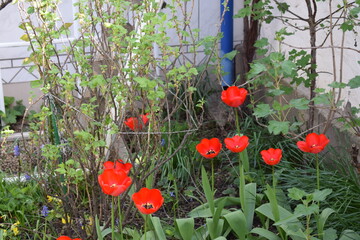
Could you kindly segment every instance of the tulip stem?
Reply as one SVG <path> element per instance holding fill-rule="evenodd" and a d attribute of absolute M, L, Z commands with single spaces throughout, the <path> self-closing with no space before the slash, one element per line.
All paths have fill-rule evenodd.
<path fill-rule="evenodd" d="M 243 211 L 246 212 L 245 207 L 246 209 L 245 202 L 245 183 L 244 168 L 242 156 L 242 155 L 241 151 L 238 156 L 239 156 L 239 178 L 240 182 L 239 191 L 240 203 Z M 237 128 L 237 132 L 240 136 L 240 129 L 239 118 L 237 112 L 237 108 L 234 108 L 234 112 L 236 125 Z M 244 153 L 247 157 L 247 152 Z M 246 148 L 245 150 L 246 151 Z"/>
<path fill-rule="evenodd" d="M 276 183 L 275 174 L 274 165 L 272 165 L 272 177 L 273 187 L 276 192 Z"/>
<path fill-rule="evenodd" d="M 121 206 L 121 199 L 119 195 L 118 197 L 118 209 L 119 221 L 119 225 L 120 239 L 123 240 L 123 234 L 122 225 L 122 221 Z"/>
<path fill-rule="evenodd" d="M 319 162 L 319 158 L 317 153 L 316 156 L 316 166 L 317 182 L 317 189 L 320 190 L 320 177 Z"/>
<path fill-rule="evenodd" d="M 235 121 L 237 129 L 237 134 L 241 135 L 240 134 L 240 129 L 239 118 L 237 112 L 237 108 L 234 108 Z"/>
<path fill-rule="evenodd" d="M 149 215 L 147 213 L 145 216 L 145 221 L 144 230 L 145 238 L 144 239 L 146 240 L 147 238 L 147 227 Z"/>
<path fill-rule="evenodd" d="M 111 218 L 112 234 L 112 239 L 115 239 L 115 220 L 114 205 L 114 196 L 112 196 L 111 212 Z"/>
<path fill-rule="evenodd" d="M 211 169 L 212 173 L 211 171 L 212 175 L 211 177 L 212 179 L 212 190 L 213 194 L 215 194 L 214 191 L 215 191 L 214 186 L 215 177 L 214 176 L 214 159 L 212 159 L 211 162 Z"/>

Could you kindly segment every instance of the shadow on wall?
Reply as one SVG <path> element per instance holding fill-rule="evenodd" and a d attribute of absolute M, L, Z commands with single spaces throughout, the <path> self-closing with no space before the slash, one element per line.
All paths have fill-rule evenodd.
<path fill-rule="evenodd" d="M 33 110 L 37 112 L 39 111 L 42 104 L 43 104 L 43 100 L 41 98 L 38 102 L 38 100 L 43 94 L 40 90 L 40 89 L 31 88 L 30 83 L 31 82 L 24 82 L 20 83 L 3 84 L 4 91 L 4 95 L 6 96 L 13 97 L 17 100 L 22 100 L 24 105 L 28 108 L 30 107 L 30 110 Z"/>

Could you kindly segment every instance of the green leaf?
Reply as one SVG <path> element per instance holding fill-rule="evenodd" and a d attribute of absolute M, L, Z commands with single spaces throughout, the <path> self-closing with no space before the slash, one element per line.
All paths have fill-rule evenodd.
<path fill-rule="evenodd" d="M 310 206 L 306 206 L 302 204 L 298 204 L 295 209 L 294 212 L 295 215 L 300 216 L 309 216 L 319 211 L 319 208 L 317 204 L 311 204 Z"/>
<path fill-rule="evenodd" d="M 213 193 L 211 189 L 210 184 L 206 171 L 204 167 L 203 166 L 201 170 L 202 176 L 202 185 L 205 195 L 206 198 L 210 209 L 212 214 L 215 214 L 214 198 Z"/>
<path fill-rule="evenodd" d="M 360 235 L 355 232 L 352 230 L 344 230 L 341 235 L 339 240 L 358 240 L 360 239 Z"/>
<path fill-rule="evenodd" d="M 357 88 L 360 87 L 360 76 L 357 76 L 349 80 L 348 85 L 351 89 Z"/>
<path fill-rule="evenodd" d="M 39 88 L 43 86 L 44 81 L 40 80 L 35 80 L 30 82 L 30 86 L 33 88 Z"/>
<path fill-rule="evenodd" d="M 246 221 L 248 225 L 248 230 L 250 231 L 252 228 L 253 224 L 253 220 L 255 211 L 256 199 L 256 183 L 250 183 L 245 185 L 245 205 L 244 214 L 246 218 Z"/>
<path fill-rule="evenodd" d="M 266 66 L 264 64 L 258 63 L 254 63 L 252 64 L 251 65 L 251 75 L 254 76 L 258 74 L 267 70 Z"/>
<path fill-rule="evenodd" d="M 160 219 L 157 217 L 152 217 L 151 215 L 151 220 L 154 227 L 157 238 L 155 239 L 162 240 L 166 240 L 166 237 L 164 231 L 160 222 Z"/>
<path fill-rule="evenodd" d="M 327 220 L 330 215 L 335 212 L 334 210 L 330 208 L 326 208 L 321 212 L 320 217 L 319 216 L 317 223 L 318 233 L 321 237 L 324 233 L 324 227 Z M 327 239 L 330 239 L 328 238 L 329 237 L 325 238 L 325 236 L 324 235 L 323 239 Z M 335 230 L 335 234 L 336 236 L 336 232 Z"/>
<path fill-rule="evenodd" d="M 215 220 L 211 218 L 207 218 L 206 221 L 206 222 L 211 239 L 214 239 L 220 236 L 223 229 L 224 224 L 224 220 L 223 219 L 219 219 L 219 221 L 213 221 Z"/>
<path fill-rule="evenodd" d="M 283 105 L 279 102 L 275 100 L 273 102 L 272 108 L 277 111 L 283 111 L 289 109 L 291 106 L 288 104 L 283 104 Z"/>
<path fill-rule="evenodd" d="M 277 135 L 281 133 L 286 134 L 290 131 L 289 130 L 290 122 L 288 121 L 281 122 L 279 121 L 272 120 L 268 122 L 270 123 L 269 124 L 268 129 L 271 134 Z"/>
<path fill-rule="evenodd" d="M 254 116 L 258 118 L 265 117 L 274 113 L 275 112 L 271 109 L 269 104 L 259 104 L 255 107 L 254 112 Z"/>
<path fill-rule="evenodd" d="M 149 239 L 153 240 L 156 239 L 156 235 L 155 235 L 154 231 L 147 231 L 146 233 L 141 236 L 140 240 L 146 240 L 144 239 L 149 240 L 147 239 L 151 240 Z"/>
<path fill-rule="evenodd" d="M 344 88 L 348 85 L 345 83 L 344 83 L 333 81 L 335 82 L 333 82 L 327 85 L 330 87 L 335 88 Z"/>
<path fill-rule="evenodd" d="M 314 98 L 313 99 L 314 103 L 317 104 L 322 104 L 329 105 L 330 103 L 330 102 L 328 94 L 324 93 L 326 94 L 322 94 L 318 95 Z"/>
<path fill-rule="evenodd" d="M 97 214 L 95 217 L 95 225 L 98 238 L 98 240 L 103 240 L 102 234 L 101 232 L 99 220 Z"/>
<path fill-rule="evenodd" d="M 293 107 L 300 110 L 305 110 L 309 109 L 309 106 L 308 105 L 310 101 L 304 98 L 299 98 L 301 99 L 294 99 L 290 100 L 289 105 L 290 103 L 291 107 Z"/>
<path fill-rule="evenodd" d="M 254 45 L 254 47 L 259 48 L 261 48 L 265 47 L 269 45 L 268 39 L 266 38 L 262 38 L 258 40 L 257 40 Z"/>
<path fill-rule="evenodd" d="M 341 28 L 344 32 L 347 31 L 352 31 L 354 27 L 354 23 L 351 21 L 346 21 L 342 23 L 340 27 L 340 30 Z"/>
<path fill-rule="evenodd" d="M 240 9 L 237 14 L 234 15 L 234 18 L 243 18 L 247 16 L 250 16 L 252 12 L 250 7 L 247 7 Z"/>
<path fill-rule="evenodd" d="M 20 39 L 24 41 L 29 42 L 30 40 L 29 36 L 27 35 L 29 34 L 25 34 L 21 36 Z"/>
<path fill-rule="evenodd" d="M 74 24 L 72 23 L 64 23 L 62 27 L 66 29 L 68 29 Z"/>
<path fill-rule="evenodd" d="M 15 102 L 15 98 L 14 97 L 4 96 L 4 104 L 7 108 L 8 107 Z"/>
<path fill-rule="evenodd" d="M 326 189 L 319 191 L 320 190 L 315 190 L 313 194 L 313 200 L 318 202 L 320 201 L 324 201 L 328 195 L 330 195 L 332 193 L 332 189 Z"/>
<path fill-rule="evenodd" d="M 241 210 L 237 210 L 237 211 L 224 215 L 224 217 L 233 231 L 240 240 L 244 240 L 246 239 L 246 235 L 248 231 L 247 228 L 247 224 L 245 216 Z"/>
<path fill-rule="evenodd" d="M 176 219 L 176 225 L 181 236 L 183 240 L 191 240 L 194 233 L 194 218 L 187 218 L 183 219 Z"/>
<path fill-rule="evenodd" d="M 308 194 L 304 191 L 300 189 L 294 187 L 290 189 L 288 189 L 289 194 L 288 195 L 291 199 L 296 200 L 300 200 L 305 196 Z"/>
<path fill-rule="evenodd" d="M 266 203 L 257 208 L 256 211 L 260 213 L 270 219 L 274 221 L 276 221 L 272 212 L 272 208 L 270 203 Z M 288 219 L 294 216 L 294 214 L 293 214 L 284 208 L 280 206 L 278 206 L 280 218 L 280 220 L 287 219 Z M 299 221 L 295 219 L 296 220 L 292 221 L 293 225 L 295 225 L 299 228 L 303 227 L 302 226 L 302 225 Z"/>
<path fill-rule="evenodd" d="M 34 13 L 35 8 L 32 6 L 31 6 L 27 9 L 27 13 L 30 14 Z"/>
<path fill-rule="evenodd" d="M 277 235 L 270 231 L 262 228 L 255 228 L 251 230 L 251 233 L 257 234 L 269 240 L 281 240 L 281 238 L 277 236 Z"/>
<path fill-rule="evenodd" d="M 332 228 L 328 228 L 330 229 L 326 229 L 324 232 L 322 239 L 325 240 L 334 240 L 338 239 L 338 237 L 336 233 L 336 230 Z"/>
<path fill-rule="evenodd" d="M 284 60 L 281 64 L 281 67 L 285 74 L 290 75 L 291 75 L 291 74 L 296 68 L 296 66 L 294 62 L 287 60 L 285 62 Z"/>
<path fill-rule="evenodd" d="M 238 53 L 237 50 L 234 50 L 230 52 L 223 55 L 225 56 L 222 57 L 229 59 L 229 60 L 233 60 L 237 53 Z"/>
<path fill-rule="evenodd" d="M 285 93 L 283 90 L 279 89 L 270 89 L 269 91 L 268 89 L 268 94 L 271 96 L 277 96 L 281 95 Z"/>
<path fill-rule="evenodd" d="M 292 132 L 299 130 L 299 127 L 303 125 L 303 123 L 301 122 L 293 122 L 290 127 L 290 129 L 289 127 L 290 131 L 294 131 Z"/>
<path fill-rule="evenodd" d="M 287 3 L 283 2 L 278 2 L 277 5 L 278 10 L 283 13 L 285 13 L 289 8 L 290 7 Z"/>

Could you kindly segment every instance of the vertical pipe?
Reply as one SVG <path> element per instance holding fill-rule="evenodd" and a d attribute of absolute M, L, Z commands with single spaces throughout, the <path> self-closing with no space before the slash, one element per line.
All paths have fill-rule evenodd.
<path fill-rule="evenodd" d="M 3 83 L 1 73 L 1 66 L 0 69 L 0 109 L 5 115 L 5 103 L 4 96 L 3 87 Z M 4 122 L 3 122 L 1 118 L 0 125 L 1 126 L 5 126 Z"/>
<path fill-rule="evenodd" d="M 233 49 L 233 0 L 228 0 L 226 8 L 224 7 L 224 3 L 226 3 L 226 0 L 221 0 L 220 13 L 220 18 L 224 16 L 221 26 L 221 31 L 223 35 L 221 40 L 220 57 L 223 57 L 227 53 L 231 52 Z M 225 58 L 221 60 L 221 68 L 225 75 L 223 76 L 222 83 L 223 88 L 227 88 L 229 86 L 233 85 L 234 81 L 234 68 L 233 61 L 228 59 L 229 58 Z M 224 11 L 226 11 L 225 13 L 224 15 Z"/>

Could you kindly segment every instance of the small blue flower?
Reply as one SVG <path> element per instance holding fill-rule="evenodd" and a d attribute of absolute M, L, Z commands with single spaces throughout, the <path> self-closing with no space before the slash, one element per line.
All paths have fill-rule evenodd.
<path fill-rule="evenodd" d="M 24 176 L 26 181 L 30 181 L 31 180 L 31 176 L 25 173 L 25 175 Z"/>
<path fill-rule="evenodd" d="M 176 196 L 174 192 L 171 191 L 170 194 L 171 197 L 175 197 Z"/>
<path fill-rule="evenodd" d="M 49 210 L 47 206 L 45 205 L 42 207 L 41 214 L 43 217 L 47 217 L 49 213 Z"/>
<path fill-rule="evenodd" d="M 166 142 L 165 139 L 161 139 L 161 144 L 160 142 L 161 146 L 164 146 Z"/>
<path fill-rule="evenodd" d="M 20 147 L 17 145 L 15 145 L 14 148 L 14 156 L 20 156 Z"/>

